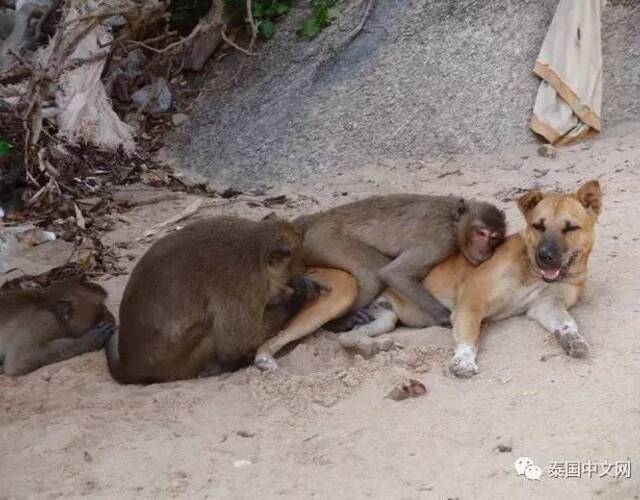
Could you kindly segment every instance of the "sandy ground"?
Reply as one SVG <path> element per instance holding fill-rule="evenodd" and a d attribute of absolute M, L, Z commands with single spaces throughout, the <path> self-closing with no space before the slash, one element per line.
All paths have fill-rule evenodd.
<path fill-rule="evenodd" d="M 640 217 L 640 127 L 627 125 L 607 132 L 594 141 L 561 150 L 555 159 L 539 157 L 533 144 L 490 155 L 437 159 L 389 158 L 337 176 L 270 188 L 268 195 L 288 194 L 291 206 L 274 209 L 288 217 L 380 192 L 456 193 L 495 201 L 507 211 L 512 231 L 523 226 L 513 200 L 518 187 L 572 189 L 590 178 L 599 178 L 606 193 L 586 294 L 572 312 L 591 346 L 590 356 L 582 361 L 565 357 L 549 334 L 525 318 L 513 318 L 486 328 L 479 356 L 480 373 L 471 380 L 457 380 L 445 371 L 453 343 L 448 329 L 400 330 L 394 334 L 406 348 L 367 360 L 344 353 L 330 334 L 321 332 L 292 348 L 280 358 L 282 371 L 265 375 L 250 367 L 229 376 L 145 387 L 117 385 L 109 376 L 102 351 L 43 368 L 17 380 L 0 375 L 0 498 L 266 498 L 477 499 L 572 498 L 633 499 L 640 493 L 640 306 L 638 302 L 640 263 L 638 224 Z M 132 241 L 145 228 L 183 210 L 194 198 L 186 195 L 179 199 L 141 207 L 124 215 L 122 225 L 108 237 L 113 241 Z M 548 464 L 563 461 L 600 462 L 632 461 L 631 478 L 551 478 Z M 214 200 L 201 214 L 234 213 L 256 218 L 270 210 L 248 205 L 254 197 L 242 196 L 234 200 Z M 410 377 L 423 381 L 430 391 L 423 397 L 397 402 L 384 398 L 394 385 Z M 544 472 L 539 482 L 515 475 L 514 461 L 528 455 Z M 127 276 L 103 281 L 110 293 L 109 306 L 116 311 Z M 139 243 L 121 253 L 130 268 L 150 244 Z M 511 447 L 512 451 L 500 452 L 497 445 Z"/>

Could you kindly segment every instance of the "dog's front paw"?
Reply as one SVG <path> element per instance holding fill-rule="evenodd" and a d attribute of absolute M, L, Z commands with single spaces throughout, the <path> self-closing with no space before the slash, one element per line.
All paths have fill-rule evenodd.
<path fill-rule="evenodd" d="M 468 345 L 459 345 L 456 349 L 453 357 L 450 363 L 449 368 L 450 372 L 459 378 L 469 378 L 478 373 L 478 368 L 475 362 L 475 349 Z"/>
<path fill-rule="evenodd" d="M 454 356 L 450 364 L 449 368 L 452 374 L 459 378 L 469 378 L 478 373 L 478 368 L 475 362 L 468 360 L 460 358 Z"/>
<path fill-rule="evenodd" d="M 275 371 L 279 369 L 279 366 L 275 359 L 271 355 L 265 354 L 257 354 L 254 360 L 254 364 L 259 370 L 264 371 Z"/>
<path fill-rule="evenodd" d="M 577 332 L 561 333 L 556 332 L 556 336 L 565 353 L 574 358 L 585 358 L 588 354 L 588 344 L 584 337 Z"/>

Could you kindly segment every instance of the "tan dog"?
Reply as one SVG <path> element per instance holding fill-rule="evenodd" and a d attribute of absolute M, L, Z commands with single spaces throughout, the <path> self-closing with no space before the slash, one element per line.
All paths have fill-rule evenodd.
<path fill-rule="evenodd" d="M 527 193 L 517 202 L 528 224 L 523 231 L 509 238 L 507 242 L 495 252 L 494 257 L 472 272 L 459 290 L 453 317 L 453 326 L 456 349 L 450 368 L 457 377 L 469 377 L 478 372 L 476 361 L 477 344 L 483 319 L 497 320 L 525 313 L 555 335 L 565 352 L 574 357 L 585 357 L 588 351 L 588 345 L 568 311 L 577 301 L 583 290 L 587 276 L 587 264 L 594 242 L 596 221 L 601 209 L 602 195 L 598 181 L 589 181 L 573 194 L 542 193 L 536 190 Z"/>
<path fill-rule="evenodd" d="M 436 267 L 425 279 L 424 284 L 444 305 L 455 308 L 453 315 L 453 329 L 456 346 L 450 369 L 456 376 L 465 378 L 477 373 L 476 354 L 483 320 L 498 320 L 525 313 L 555 334 L 564 350 L 573 357 L 582 357 L 587 354 L 588 346 L 567 310 L 576 303 L 585 285 L 588 258 L 593 246 L 595 225 L 601 209 L 602 195 L 598 181 L 590 181 L 573 194 L 542 193 L 536 190 L 528 192 L 519 199 L 518 205 L 525 217 L 528 226 L 520 233 L 510 236 L 490 260 L 475 268 L 459 255 L 454 255 Z M 359 327 L 341 337 L 343 345 L 356 346 L 364 339 L 391 331 L 399 320 L 407 326 L 422 327 L 414 313 L 415 307 L 392 290 L 388 290 L 371 305 L 375 322 Z M 287 328 L 289 332 L 295 331 L 297 339 L 312 331 L 317 324 L 307 320 L 311 317 L 326 319 L 331 314 L 327 307 L 332 299 L 327 298 L 323 301 L 308 306 L 304 316 L 296 316 Z M 338 296 L 341 283 L 322 282 Z M 275 337 L 285 336 L 284 332 Z"/>

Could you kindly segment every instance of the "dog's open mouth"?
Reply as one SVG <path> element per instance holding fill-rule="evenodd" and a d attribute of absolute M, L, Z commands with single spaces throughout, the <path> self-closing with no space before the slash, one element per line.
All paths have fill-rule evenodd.
<path fill-rule="evenodd" d="M 577 255 L 578 254 L 574 253 L 566 264 L 560 267 L 540 268 L 540 273 L 543 280 L 548 283 L 558 282 L 565 278 L 574 262 Z"/>
<path fill-rule="evenodd" d="M 552 268 L 550 269 L 541 269 L 541 273 L 542 277 L 545 282 L 554 282 L 560 280 L 563 275 L 564 268 Z"/>

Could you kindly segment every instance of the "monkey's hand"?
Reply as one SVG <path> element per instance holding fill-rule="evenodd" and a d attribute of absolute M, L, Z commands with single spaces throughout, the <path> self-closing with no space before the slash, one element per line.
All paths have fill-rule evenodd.
<path fill-rule="evenodd" d="M 323 292 L 331 292 L 330 288 L 320 283 L 305 275 L 296 275 L 289 280 L 289 284 L 293 289 L 292 301 L 301 300 L 305 302 L 315 300 L 321 296 Z"/>
<path fill-rule="evenodd" d="M 435 325 L 450 328 L 452 327 L 451 318 L 451 311 L 447 307 L 443 305 L 437 300 L 433 300 L 430 306 L 429 313 L 432 317 Z"/>

